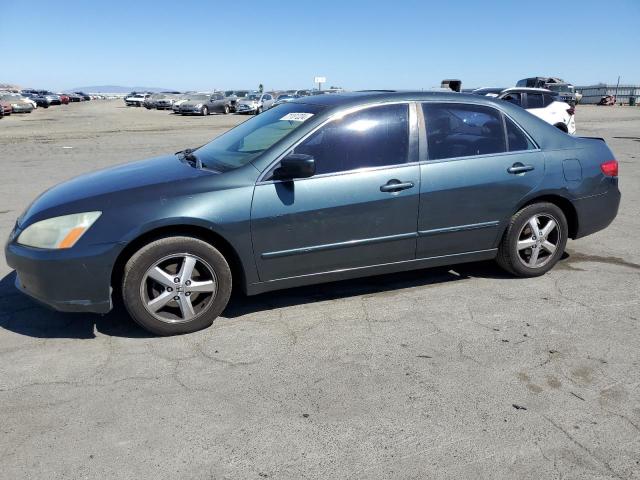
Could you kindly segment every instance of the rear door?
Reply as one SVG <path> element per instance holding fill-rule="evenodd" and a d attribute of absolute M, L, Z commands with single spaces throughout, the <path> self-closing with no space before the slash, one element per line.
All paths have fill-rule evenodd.
<path fill-rule="evenodd" d="M 408 102 L 366 108 L 329 121 L 293 148 L 292 153 L 312 155 L 316 163 L 316 173 L 313 177 L 284 182 L 272 180 L 270 174 L 278 165 L 273 166 L 256 186 L 252 206 L 252 235 L 255 259 L 261 281 L 265 281 L 410 260 L 415 257 L 420 174 L 417 159 L 417 121 L 414 107 L 411 116 Z"/>
<path fill-rule="evenodd" d="M 481 251 L 495 248 L 501 231 L 521 200 L 540 183 L 544 174 L 544 158 L 542 153 L 522 129 L 498 110 L 492 107 L 459 103 L 422 103 L 426 149 L 421 149 L 421 185 L 418 232 L 417 258 L 421 258 Z"/>

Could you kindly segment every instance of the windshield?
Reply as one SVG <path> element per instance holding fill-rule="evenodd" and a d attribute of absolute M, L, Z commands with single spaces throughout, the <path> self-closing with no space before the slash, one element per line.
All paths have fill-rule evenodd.
<path fill-rule="evenodd" d="M 258 95 L 252 94 L 244 97 L 245 99 L 250 100 L 257 100 L 261 97 Z"/>
<path fill-rule="evenodd" d="M 204 101 L 209 100 L 210 96 L 208 95 L 193 95 L 195 96 L 190 96 L 189 99 L 191 101 Z"/>
<path fill-rule="evenodd" d="M 288 103 L 270 109 L 230 130 L 194 152 L 204 167 L 223 172 L 237 168 L 247 164 L 288 134 L 310 119 L 324 107 L 316 105 L 309 105 L 293 103 Z"/>

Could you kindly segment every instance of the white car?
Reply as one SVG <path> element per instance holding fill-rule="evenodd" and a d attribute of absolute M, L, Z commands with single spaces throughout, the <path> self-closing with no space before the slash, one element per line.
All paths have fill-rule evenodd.
<path fill-rule="evenodd" d="M 236 106 L 236 113 L 252 114 L 257 115 L 263 111 L 267 110 L 273 106 L 275 100 L 271 94 L 267 93 L 260 94 L 261 93 L 250 94 L 238 100 Z"/>
<path fill-rule="evenodd" d="M 524 88 L 517 87 L 504 90 L 498 97 L 498 98 L 512 103 L 524 108 L 530 113 L 555 126 L 566 133 L 572 135 L 576 135 L 575 114 L 575 108 L 567 103 L 557 100 L 553 92 L 547 89 L 535 88 Z"/>
<path fill-rule="evenodd" d="M 124 101 L 127 106 L 134 106 L 141 107 L 144 103 L 145 100 L 151 96 L 151 94 L 139 93 L 135 93 L 137 94 L 133 94 L 127 95 L 124 99 Z"/>

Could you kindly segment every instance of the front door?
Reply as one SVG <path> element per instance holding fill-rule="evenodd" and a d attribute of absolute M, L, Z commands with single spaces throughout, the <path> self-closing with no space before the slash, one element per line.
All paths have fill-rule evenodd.
<path fill-rule="evenodd" d="M 293 153 L 312 155 L 316 163 L 316 174 L 309 178 L 286 181 L 272 181 L 268 175 L 256 185 L 252 207 L 252 237 L 256 262 L 261 282 L 265 281 L 410 260 L 415 257 L 417 216 L 421 173 L 417 164 L 417 129 L 410 127 L 409 104 L 401 103 L 363 109 L 333 120 L 314 132 L 293 149 Z"/>
<path fill-rule="evenodd" d="M 423 258 L 488 250 L 496 247 L 498 236 L 522 199 L 541 182 L 544 175 L 544 156 L 522 129 L 496 109 L 479 105 L 436 103 L 424 103 L 422 107 L 426 127 L 427 147 L 421 166 L 421 190 L 417 258 Z"/>

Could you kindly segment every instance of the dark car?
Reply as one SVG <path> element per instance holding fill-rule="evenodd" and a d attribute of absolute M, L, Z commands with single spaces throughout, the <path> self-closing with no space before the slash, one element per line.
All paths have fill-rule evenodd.
<path fill-rule="evenodd" d="M 23 91 L 22 90 L 21 95 L 32 100 L 36 103 L 38 107 L 48 108 L 50 104 L 50 102 L 43 96 L 33 91 Z"/>
<path fill-rule="evenodd" d="M 89 101 L 91 100 L 91 96 L 88 94 L 81 91 L 77 91 L 79 92 L 74 92 L 74 93 L 82 98 L 82 101 Z"/>
<path fill-rule="evenodd" d="M 84 101 L 84 98 L 79 95 L 75 93 L 65 93 L 65 95 L 69 98 L 69 102 L 71 103 L 75 103 L 79 102 Z"/>
<path fill-rule="evenodd" d="M 17 271 L 16 284 L 20 290 L 58 310 L 106 313 L 112 308 L 112 297 L 121 299 L 136 323 L 161 336 L 189 332 L 209 326 L 226 306 L 233 285 L 250 295 L 288 287 L 464 262 L 494 259 L 513 276 L 534 277 L 548 272 L 562 256 L 568 238 L 577 239 L 607 227 L 616 216 L 620 200 L 617 161 L 602 139 L 572 137 L 509 102 L 468 94 L 432 92 L 388 92 L 327 95 L 303 98 L 277 106 L 243 123 L 201 147 L 84 175 L 46 191 L 20 216 L 4 250 L 9 265 Z"/>
<path fill-rule="evenodd" d="M 183 115 L 199 115 L 206 116 L 213 112 L 228 114 L 230 111 L 230 100 L 222 93 L 217 93 L 207 94 L 196 94 L 192 95 L 184 102 L 179 105 L 178 112 Z"/>
<path fill-rule="evenodd" d="M 474 89 L 469 93 L 472 93 L 478 95 L 497 97 L 505 88 L 503 87 L 484 87 L 482 88 Z"/>

